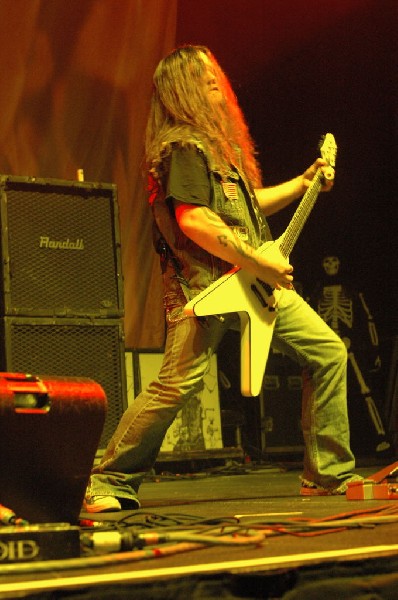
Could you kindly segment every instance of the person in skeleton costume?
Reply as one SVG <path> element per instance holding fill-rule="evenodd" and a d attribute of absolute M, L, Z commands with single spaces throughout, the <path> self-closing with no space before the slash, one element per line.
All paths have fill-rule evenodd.
<path fill-rule="evenodd" d="M 362 292 L 356 290 L 345 282 L 342 274 L 341 261 L 337 255 L 325 255 L 322 262 L 323 272 L 323 278 L 317 285 L 309 300 L 322 318 L 339 336 L 343 341 L 347 349 L 348 357 L 348 385 L 349 397 L 353 398 L 359 394 L 363 402 L 361 410 L 351 402 L 348 409 L 358 413 L 355 422 L 363 415 L 363 407 L 367 408 L 368 423 L 371 427 L 373 435 L 366 436 L 361 426 L 357 441 L 352 434 L 352 445 L 358 444 L 359 448 L 354 450 L 359 452 L 364 450 L 364 440 L 370 441 L 377 453 L 390 449 L 390 444 L 387 440 L 384 425 L 375 400 L 375 390 L 371 390 L 371 383 L 374 376 L 380 369 L 381 363 L 379 353 L 379 344 L 377 330 L 371 313 Z"/>

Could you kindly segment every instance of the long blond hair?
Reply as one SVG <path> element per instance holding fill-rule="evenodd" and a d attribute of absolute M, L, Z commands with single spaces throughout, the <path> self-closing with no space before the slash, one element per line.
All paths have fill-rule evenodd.
<path fill-rule="evenodd" d="M 174 50 L 159 63 L 153 78 L 153 91 L 149 116 L 146 131 L 146 166 L 156 177 L 158 165 L 170 149 L 172 143 L 188 144 L 194 139 L 199 139 L 210 153 L 217 168 L 223 171 L 231 165 L 241 166 L 252 185 L 258 188 L 261 184 L 261 174 L 255 153 L 255 148 L 244 117 L 230 83 L 226 75 L 209 49 L 204 46 L 185 45 Z M 201 54 L 205 54 L 211 62 L 219 90 L 222 92 L 223 102 L 211 104 L 203 82 L 206 67 Z"/>

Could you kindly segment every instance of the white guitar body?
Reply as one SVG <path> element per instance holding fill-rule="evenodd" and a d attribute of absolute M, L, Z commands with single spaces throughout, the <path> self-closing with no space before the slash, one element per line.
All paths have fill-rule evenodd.
<path fill-rule="evenodd" d="M 250 273 L 238 268 L 234 268 L 200 293 L 185 306 L 184 311 L 189 316 L 206 316 L 230 313 L 238 313 L 241 327 L 241 391 L 243 396 L 258 396 L 261 389 L 273 333 L 280 291 L 272 289 L 258 280 Z M 259 249 L 260 253 L 280 261 L 280 243 L 283 239 L 282 235 L 278 240 L 266 243 Z"/>
<path fill-rule="evenodd" d="M 228 272 L 192 299 L 183 309 L 186 315 L 199 317 L 232 313 L 239 313 L 241 328 L 241 391 L 243 396 L 259 396 L 261 389 L 266 365 L 272 340 L 279 298 L 282 292 L 271 287 L 237 266 Z M 319 168 L 283 235 L 275 241 L 267 242 L 259 248 L 258 253 L 266 254 L 270 261 L 280 262 L 281 256 L 287 259 L 315 203 L 322 186 L 323 173 Z M 323 144 L 320 149 L 323 157 L 333 168 L 335 164 L 336 146 L 333 135 L 329 133 L 324 136 Z"/>

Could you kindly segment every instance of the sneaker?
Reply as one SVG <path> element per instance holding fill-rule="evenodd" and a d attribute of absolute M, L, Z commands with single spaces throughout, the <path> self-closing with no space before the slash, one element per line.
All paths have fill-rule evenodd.
<path fill-rule="evenodd" d="M 301 485 L 300 494 L 302 496 L 329 496 L 344 495 L 348 488 L 348 483 L 352 481 L 362 481 L 364 478 L 354 475 L 350 479 L 343 482 L 336 488 L 325 488 L 316 484 L 312 482 L 306 481 L 302 481 Z"/>
<path fill-rule="evenodd" d="M 300 495 L 303 496 L 322 496 L 341 495 L 345 493 L 345 490 L 339 492 L 340 488 L 332 489 L 327 489 L 317 485 L 313 483 L 304 482 L 301 484 Z"/>
<path fill-rule="evenodd" d="M 114 496 L 109 495 L 105 496 L 98 495 L 96 496 L 86 497 L 83 504 L 83 510 L 90 513 L 107 512 L 113 512 L 120 511 L 122 507 L 118 499 Z"/>

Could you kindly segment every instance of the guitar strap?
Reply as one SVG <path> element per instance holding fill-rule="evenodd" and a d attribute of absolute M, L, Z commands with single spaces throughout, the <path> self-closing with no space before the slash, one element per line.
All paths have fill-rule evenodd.
<path fill-rule="evenodd" d="M 156 252 L 159 256 L 162 275 L 166 272 L 168 263 L 171 262 L 177 280 L 179 283 L 188 303 L 191 299 L 190 289 L 188 283 L 182 273 L 182 269 L 180 261 L 175 255 L 172 249 L 164 238 L 155 221 L 153 223 L 153 231 L 154 247 Z"/>

